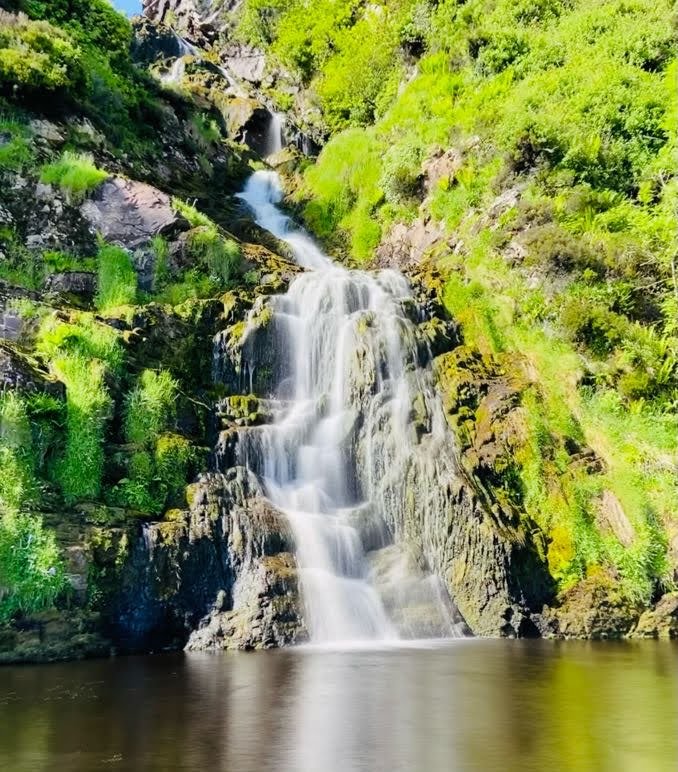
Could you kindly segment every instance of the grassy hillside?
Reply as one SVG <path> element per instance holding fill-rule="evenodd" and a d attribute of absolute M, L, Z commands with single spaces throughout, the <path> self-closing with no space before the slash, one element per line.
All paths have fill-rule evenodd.
<path fill-rule="evenodd" d="M 360 2 L 356 0 L 246 0 L 239 34 L 262 46 L 300 81 L 321 109 L 330 138 L 317 163 L 306 171 L 300 196 L 308 224 L 328 243 L 346 247 L 357 262 L 367 264 L 393 224 L 429 217 L 443 224 L 447 237 L 432 252 L 445 277 L 444 301 L 462 325 L 466 343 L 481 353 L 488 365 L 521 381 L 522 440 L 500 482 L 510 500 L 545 531 L 550 569 L 562 589 L 605 571 L 620 579 L 629 595 L 644 601 L 674 581 L 678 519 L 676 468 L 678 445 L 678 310 L 676 128 L 678 116 L 675 16 L 669 0 L 505 0 Z M 425 179 L 421 164 L 443 151 L 449 162 L 444 175 Z M 579 461 L 592 449 L 597 460 L 592 466 Z"/>

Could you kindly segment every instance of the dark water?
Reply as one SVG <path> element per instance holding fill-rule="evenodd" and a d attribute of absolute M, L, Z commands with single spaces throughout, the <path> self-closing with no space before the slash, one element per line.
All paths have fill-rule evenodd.
<path fill-rule="evenodd" d="M 678 647 L 667 644 L 606 644 L 488 641 L 465 641 L 439 647 L 357 652 L 287 651 L 245 655 L 172 655 L 47 666 L 0 669 L 0 770 L 86 772 L 97 770 L 227 770 L 231 772 L 374 772 L 402 770 L 424 772 L 517 770 L 678 771 Z"/>

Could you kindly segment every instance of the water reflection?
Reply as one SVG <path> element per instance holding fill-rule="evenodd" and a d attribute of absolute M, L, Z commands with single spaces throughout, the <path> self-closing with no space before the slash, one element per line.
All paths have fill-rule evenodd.
<path fill-rule="evenodd" d="M 232 772 L 345 772 L 543 770 L 676 771 L 678 764 L 678 648 L 668 644 L 556 644 L 544 642 L 464 641 L 441 647 L 349 652 L 289 651 L 248 655 L 175 655 L 50 666 L 0 669 L 0 769 L 16 771 L 169 770 L 225 770 Z"/>

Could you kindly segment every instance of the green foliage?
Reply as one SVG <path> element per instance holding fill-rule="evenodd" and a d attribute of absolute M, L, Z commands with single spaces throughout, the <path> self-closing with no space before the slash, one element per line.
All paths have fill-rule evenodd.
<path fill-rule="evenodd" d="M 222 234 L 216 224 L 207 216 L 188 203 L 175 198 L 172 203 L 176 211 L 184 217 L 192 227 L 187 243 L 191 267 L 182 273 L 174 283 L 164 286 L 160 285 L 160 290 L 156 298 L 160 302 L 176 305 L 190 298 L 207 297 L 225 286 L 235 278 L 241 269 L 241 253 L 239 245 L 232 239 Z M 161 256 L 160 261 L 166 263 L 166 259 Z"/>
<path fill-rule="evenodd" d="M 174 208 L 193 228 L 200 227 L 205 227 L 216 231 L 216 225 L 209 217 L 198 210 L 195 206 L 176 197 L 172 199 L 172 204 Z"/>
<path fill-rule="evenodd" d="M 421 188 L 421 173 L 422 155 L 420 147 L 397 144 L 388 150 L 382 162 L 382 173 L 379 184 L 387 201 L 394 204 L 407 203 L 417 196 Z"/>
<path fill-rule="evenodd" d="M 121 306 L 133 304 L 136 300 L 137 290 L 137 276 L 129 254 L 125 249 L 113 245 L 101 244 L 98 254 L 98 288 L 96 298 L 96 306 L 101 312 L 106 312 Z"/>
<path fill-rule="evenodd" d="M 306 206 L 304 216 L 309 225 L 320 237 L 331 238 L 337 230 L 350 233 L 353 256 L 364 259 L 370 254 L 364 247 L 374 247 L 379 235 L 377 222 L 372 220 L 372 212 L 384 197 L 379 185 L 381 174 L 378 144 L 368 132 L 353 128 L 334 137 L 324 149 L 315 165 L 309 168 L 306 181 L 313 196 Z"/>
<path fill-rule="evenodd" d="M 15 392 L 5 392 L 0 397 L 0 513 L 17 514 L 35 499 L 37 492 L 37 486 L 34 474 L 34 460 L 32 454 L 32 441 L 30 424 L 24 400 Z"/>
<path fill-rule="evenodd" d="M 90 314 L 75 315 L 70 323 L 62 322 L 53 316 L 45 319 L 41 326 L 36 344 L 37 351 L 49 361 L 50 369 L 66 386 L 66 415 L 64 449 L 54 468 L 54 477 L 68 503 L 83 499 L 96 499 L 101 491 L 104 462 L 104 442 L 106 429 L 114 407 L 105 381 L 120 374 L 124 361 L 124 354 L 117 330 L 95 321 Z"/>
<path fill-rule="evenodd" d="M 56 375 L 65 383 L 67 390 L 67 405 L 66 434 L 64 454 L 56 466 L 56 480 L 60 486 L 65 500 L 70 503 L 84 499 L 96 499 L 100 495 L 104 464 L 104 437 L 106 426 L 112 414 L 112 402 L 105 385 L 105 364 L 96 360 L 87 360 L 80 356 L 70 354 L 53 361 L 52 368 Z"/>
<path fill-rule="evenodd" d="M 191 231 L 188 243 L 188 248 L 190 256 L 207 274 L 223 285 L 227 284 L 235 275 L 240 265 L 241 257 L 240 249 L 237 243 L 229 239 L 225 239 L 215 230 L 206 226 L 202 226 Z"/>
<path fill-rule="evenodd" d="M 50 362 L 64 355 L 71 355 L 88 360 L 100 360 L 114 376 L 120 375 L 124 362 L 124 351 L 120 342 L 120 333 L 112 327 L 95 321 L 90 313 L 71 314 L 71 322 L 63 322 L 54 315 L 46 318 L 41 326 L 36 343 L 36 350 Z"/>
<path fill-rule="evenodd" d="M 53 533 L 44 528 L 41 517 L 32 514 L 22 513 L 3 516 L 0 520 L 0 622 L 6 622 L 19 612 L 30 613 L 50 607 L 65 588 L 66 582 L 63 563 Z"/>
<path fill-rule="evenodd" d="M 154 280 L 153 282 L 154 290 L 158 291 L 161 287 L 165 286 L 169 278 L 169 248 L 165 239 L 161 236 L 155 236 L 151 242 L 151 246 L 154 257 Z"/>
<path fill-rule="evenodd" d="M 96 261 L 90 258 L 82 258 L 64 252 L 56 251 L 48 251 L 43 253 L 42 258 L 45 265 L 46 273 L 57 273 L 77 271 L 93 271 L 96 267 Z"/>
<path fill-rule="evenodd" d="M 52 533 L 44 529 L 41 518 L 26 511 L 36 501 L 38 494 L 38 482 L 36 476 L 36 459 L 27 399 L 14 392 L 6 392 L 0 396 L 0 621 L 5 622 L 18 612 L 32 612 L 50 606 L 64 587 L 65 581 L 62 561 Z"/>
<path fill-rule="evenodd" d="M 39 289 L 44 279 L 44 267 L 39 254 L 26 248 L 21 237 L 10 228 L 0 228 L 0 243 L 5 259 L 0 262 L 0 278 L 11 284 L 31 289 Z"/>
<path fill-rule="evenodd" d="M 195 460 L 195 450 L 187 439 L 178 435 L 165 433 L 159 436 L 156 444 L 154 456 L 160 489 L 165 492 L 164 506 L 180 506 L 183 502 L 183 498 L 191 469 Z"/>
<path fill-rule="evenodd" d="M 78 113 L 84 113 L 106 137 L 115 153 L 125 153 L 128 158 L 152 158 L 157 150 L 157 138 L 166 116 L 160 98 L 160 86 L 132 62 L 130 54 L 132 31 L 129 21 L 106 0 L 22 0 L 18 5 L 30 18 L 20 17 L 19 25 L 42 32 L 45 43 L 35 31 L 36 40 L 7 48 L 9 87 L 19 77 L 28 82 L 19 91 L 7 90 L 9 97 L 34 104 L 41 100 L 49 101 L 50 111 L 71 113 L 75 105 Z"/>
<path fill-rule="evenodd" d="M 165 507 L 179 502 L 180 495 L 186 485 L 194 457 L 194 451 L 189 441 L 179 435 L 167 433 L 175 417 L 175 404 L 178 394 L 178 383 L 165 371 L 158 372 L 146 370 L 141 375 L 137 384 L 125 399 L 124 418 L 125 440 L 135 448 L 129 458 L 127 476 L 118 482 L 113 491 L 113 499 L 118 503 L 148 514 L 159 514 Z"/>
<path fill-rule="evenodd" d="M 385 3 L 406 53 L 421 56 L 415 76 L 396 90 L 385 86 L 362 114 L 364 82 L 341 57 L 344 50 L 363 67 L 367 53 L 353 50 L 352 29 L 361 30 L 373 62 L 395 48 L 386 20 L 382 40 L 368 37 L 364 4 L 356 3 L 351 17 L 323 21 L 328 46 L 324 49 L 309 23 L 297 25 L 305 47 L 294 48 L 281 32 L 299 4 L 279 1 L 262 23 L 259 42 L 281 57 L 293 50 L 310 51 L 303 74 L 334 133 L 315 165 L 307 169 L 300 195 L 307 224 L 329 244 L 349 243 L 353 257 L 369 260 L 380 234 L 396 220 L 408 222 L 421 213 L 444 224 L 458 247 L 439 264 L 447 278 L 443 300 L 462 327 L 466 342 L 522 380 L 528 372 L 521 408 L 526 421 L 524 446 L 515 454 L 513 474 L 521 507 L 547 533 L 549 569 L 563 588 L 598 570 L 613 570 L 627 594 L 645 601 L 668 581 L 667 532 L 673 532 L 678 493 L 673 468 L 678 446 L 675 412 L 678 401 L 678 306 L 675 281 L 677 240 L 675 163 L 678 110 L 676 99 L 676 31 L 669 1 L 496 0 L 442 0 L 436 3 Z M 617 498 L 635 533 L 631 546 L 624 546 L 600 520 L 603 495 Z M 440 149 L 452 148 L 450 168 L 420 186 L 424 159 L 441 159 Z M 591 448 L 601 461 L 599 469 L 580 463 Z M 364 129 L 341 129 L 348 124 L 375 121 Z M 391 73 L 399 74 L 400 51 L 393 58 Z M 385 85 L 391 76 L 377 68 Z"/>
<path fill-rule="evenodd" d="M 86 195 L 97 187 L 108 177 L 108 173 L 97 168 L 94 163 L 92 156 L 88 154 L 78 154 L 66 150 L 58 161 L 48 164 L 42 168 L 40 178 L 43 183 L 58 185 L 65 194 L 74 202 L 81 201 Z"/>
<path fill-rule="evenodd" d="M 33 21 L 22 15 L 14 15 L 0 10 L 0 91 L 11 94 L 15 89 L 31 93 L 40 90 L 54 91 L 71 87 L 82 77 L 82 63 L 79 49 L 67 34 L 45 21 Z"/>
<path fill-rule="evenodd" d="M 191 269 L 183 272 L 178 280 L 167 284 L 154 295 L 154 300 L 159 303 L 174 306 L 180 305 L 186 301 L 214 296 L 220 289 L 219 284 L 211 277 L 196 269 Z"/>
<path fill-rule="evenodd" d="M 19 171 L 33 161 L 34 153 L 30 140 L 32 136 L 27 125 L 11 117 L 0 116 L 0 137 L 2 141 L 0 148 L 0 170 Z"/>
<path fill-rule="evenodd" d="M 136 445 L 143 446 L 159 434 L 168 424 L 174 414 L 178 385 L 167 371 L 156 372 L 151 370 L 144 370 L 141 375 L 138 384 L 127 396 L 125 402 L 124 432 L 127 441 Z"/>
<path fill-rule="evenodd" d="M 393 97 L 401 71 L 400 46 L 411 38 L 421 41 L 421 29 L 416 30 L 416 17 L 412 1 L 369 3 L 359 0 L 247 0 L 242 11 L 239 27 L 240 35 L 253 44 L 268 47 L 274 57 L 306 83 L 311 83 L 322 105 L 325 121 L 332 130 L 352 125 L 364 125 L 370 122 L 384 104 Z"/>

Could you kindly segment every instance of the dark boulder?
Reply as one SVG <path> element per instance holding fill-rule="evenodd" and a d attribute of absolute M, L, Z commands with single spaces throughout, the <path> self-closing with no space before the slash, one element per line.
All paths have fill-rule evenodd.
<path fill-rule="evenodd" d="M 186 223 L 173 209 L 170 197 L 151 185 L 118 177 L 114 177 L 103 184 L 92 197 L 82 205 L 81 210 L 83 216 L 90 224 L 93 230 L 101 234 L 106 241 L 133 250 L 146 244 L 155 236 L 175 233 L 186 227 Z"/>

